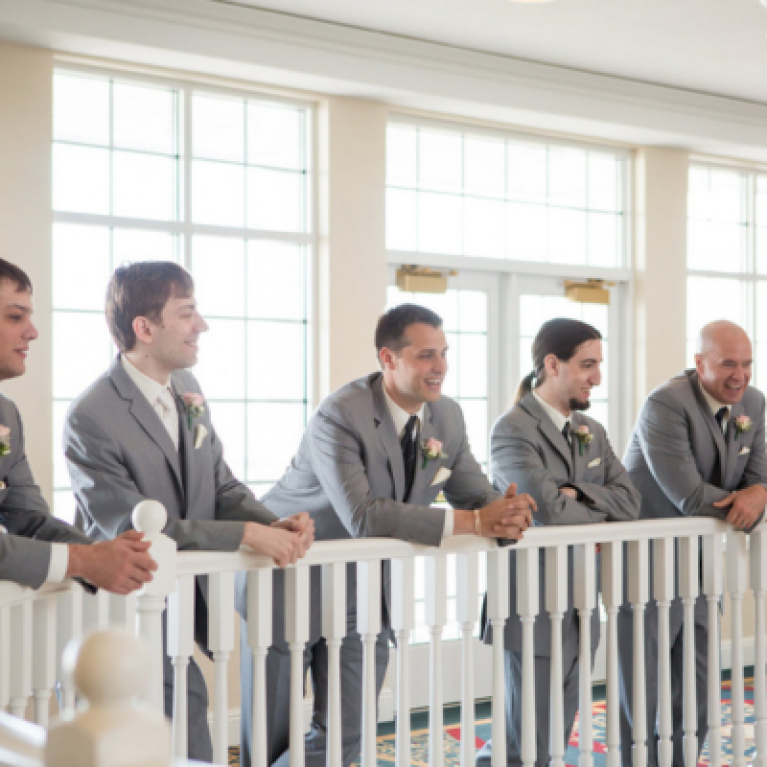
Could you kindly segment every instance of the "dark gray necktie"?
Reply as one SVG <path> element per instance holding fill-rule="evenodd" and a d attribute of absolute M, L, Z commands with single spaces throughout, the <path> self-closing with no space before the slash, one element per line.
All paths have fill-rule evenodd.
<path fill-rule="evenodd" d="M 571 428 L 570 423 L 571 422 L 567 421 L 562 429 L 562 433 L 564 438 L 568 445 L 568 446 L 572 446 L 571 433 Z"/>
<path fill-rule="evenodd" d="M 719 409 L 715 415 L 715 418 L 719 426 L 720 430 L 724 431 L 722 427 L 724 418 L 728 411 L 728 407 L 724 406 Z"/>
<path fill-rule="evenodd" d="M 417 425 L 418 419 L 416 415 L 412 415 L 408 420 L 401 438 L 401 446 L 405 475 L 405 492 L 403 497 L 403 501 L 407 501 L 410 495 L 414 481 L 417 455 L 416 444 L 414 437 L 414 431 Z"/>

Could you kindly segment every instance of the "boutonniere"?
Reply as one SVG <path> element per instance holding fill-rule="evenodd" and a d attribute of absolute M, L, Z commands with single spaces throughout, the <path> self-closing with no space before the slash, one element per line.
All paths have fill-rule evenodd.
<path fill-rule="evenodd" d="M 752 421 L 749 416 L 743 414 L 736 417 L 734 422 L 735 426 L 735 439 L 737 440 L 739 435 L 749 431 L 752 429 L 753 425 Z"/>
<path fill-rule="evenodd" d="M 422 469 L 425 469 L 429 460 L 445 459 L 450 456 L 442 451 L 443 443 L 435 438 L 431 438 L 422 442 L 422 448 L 423 460 Z"/>
<path fill-rule="evenodd" d="M 6 456 L 11 453 L 11 432 L 10 428 L 4 425 L 0 424 L 0 457 Z"/>
<path fill-rule="evenodd" d="M 193 419 L 198 418 L 205 413 L 204 404 L 205 400 L 202 394 L 196 393 L 184 393 L 182 397 L 186 411 L 188 427 L 191 431 Z"/>
<path fill-rule="evenodd" d="M 578 440 L 579 448 L 579 455 L 583 457 L 584 446 L 588 446 L 592 442 L 594 438 L 587 425 L 583 424 L 578 427 L 572 433 L 574 437 Z"/>

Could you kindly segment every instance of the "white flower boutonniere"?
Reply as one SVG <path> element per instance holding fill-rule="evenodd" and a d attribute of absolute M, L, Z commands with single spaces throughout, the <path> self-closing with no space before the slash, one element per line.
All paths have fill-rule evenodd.
<path fill-rule="evenodd" d="M 736 433 L 735 434 L 735 438 L 737 441 L 739 434 L 747 432 L 751 430 L 753 426 L 751 419 L 747 415 L 743 414 L 738 416 L 734 421 Z"/>
<path fill-rule="evenodd" d="M 578 440 L 579 446 L 579 455 L 583 457 L 584 451 L 584 446 L 588 446 L 592 442 L 594 438 L 589 429 L 584 423 L 572 432 L 574 437 Z"/>
<path fill-rule="evenodd" d="M 429 460 L 445 459 L 450 457 L 445 453 L 441 450 L 443 446 L 442 442 L 434 438 L 432 438 L 423 442 L 422 447 L 423 460 L 422 469 L 425 469 Z"/>
<path fill-rule="evenodd" d="M 188 428 L 192 430 L 192 423 L 193 419 L 198 418 L 203 415 L 205 411 L 204 406 L 205 401 L 203 395 L 198 393 L 186 393 L 181 396 L 185 406 L 187 418 Z"/>
<path fill-rule="evenodd" d="M 4 425 L 0 424 L 0 457 L 9 455 L 11 451 L 11 432 L 10 428 Z"/>

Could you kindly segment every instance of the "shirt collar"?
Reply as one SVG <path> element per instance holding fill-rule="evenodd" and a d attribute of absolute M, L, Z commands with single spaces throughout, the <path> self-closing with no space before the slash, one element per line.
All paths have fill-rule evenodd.
<path fill-rule="evenodd" d="M 562 431 L 566 424 L 570 422 L 571 418 L 569 416 L 565 416 L 559 411 L 548 403 L 533 389 L 533 395 L 544 411 L 550 418 L 552 420 L 558 431 Z"/>
<path fill-rule="evenodd" d="M 386 390 L 385 385 L 381 385 L 389 411 L 392 418 L 397 436 L 401 438 L 411 414 L 406 411 L 397 404 L 390 396 Z M 423 422 L 424 404 L 422 404 L 420 409 L 414 414 L 418 419 L 418 425 Z M 415 429 L 414 431 L 414 439 L 415 437 Z"/>
<path fill-rule="evenodd" d="M 727 407 L 727 412 L 725 415 L 725 420 L 730 417 L 732 406 L 718 401 L 708 393 L 699 381 L 700 390 L 705 400 L 713 415 L 716 416 L 717 412 L 723 407 Z"/>
<path fill-rule="evenodd" d="M 170 381 L 164 386 L 146 375 L 136 368 L 124 355 L 120 355 L 120 360 L 126 373 L 127 373 L 142 394 L 147 400 L 151 406 L 154 406 L 160 394 L 166 389 L 170 389 Z"/>

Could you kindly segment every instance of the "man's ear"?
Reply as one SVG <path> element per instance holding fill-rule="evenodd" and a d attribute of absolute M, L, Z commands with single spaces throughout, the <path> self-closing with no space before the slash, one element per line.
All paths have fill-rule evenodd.
<path fill-rule="evenodd" d="M 547 376 L 556 377 L 559 375 L 559 368 L 560 362 L 555 354 L 548 354 L 544 359 L 544 366 Z"/>
<path fill-rule="evenodd" d="M 697 372 L 700 376 L 703 371 L 702 355 L 697 353 L 694 355 L 695 367 Z"/>
<path fill-rule="evenodd" d="M 396 355 L 392 350 L 387 347 L 383 347 L 379 352 L 378 357 L 379 357 L 379 361 L 383 370 L 389 369 L 393 369 L 395 365 L 394 360 Z"/>
<path fill-rule="evenodd" d="M 153 336 L 153 324 L 146 317 L 138 316 L 132 321 L 132 327 L 137 340 L 146 344 L 151 343 Z"/>

